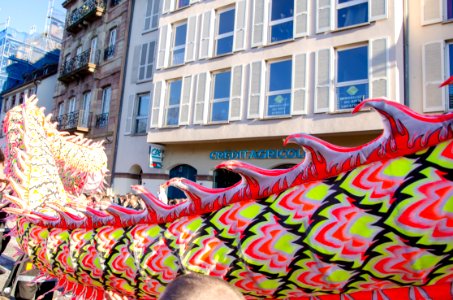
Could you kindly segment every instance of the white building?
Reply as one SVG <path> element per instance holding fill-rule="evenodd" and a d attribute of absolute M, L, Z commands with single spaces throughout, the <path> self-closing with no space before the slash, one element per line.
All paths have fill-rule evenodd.
<path fill-rule="evenodd" d="M 118 139 L 117 153 L 115 157 L 115 167 L 112 175 L 114 192 L 122 194 L 130 192 L 130 186 L 134 184 L 147 184 L 155 174 L 149 166 L 149 146 L 146 139 L 148 124 L 148 116 L 153 86 L 152 81 L 155 68 L 155 50 L 157 46 L 158 34 L 158 23 L 161 6 L 161 0 L 135 0 L 133 10 L 133 16 L 131 21 L 130 36 L 125 73 L 122 108 L 121 106 L 120 128 Z"/>

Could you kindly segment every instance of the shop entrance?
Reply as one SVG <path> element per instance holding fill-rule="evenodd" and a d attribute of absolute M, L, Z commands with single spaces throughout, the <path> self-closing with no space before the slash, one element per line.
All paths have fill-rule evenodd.
<path fill-rule="evenodd" d="M 169 178 L 181 177 L 186 178 L 194 182 L 196 182 L 197 170 L 193 167 L 189 165 L 185 164 L 183 164 L 175 167 L 170 170 L 169 174 Z M 168 195 L 167 193 L 168 200 L 177 199 L 185 199 L 186 197 L 184 193 L 180 190 L 174 187 L 169 187 L 168 190 Z"/>

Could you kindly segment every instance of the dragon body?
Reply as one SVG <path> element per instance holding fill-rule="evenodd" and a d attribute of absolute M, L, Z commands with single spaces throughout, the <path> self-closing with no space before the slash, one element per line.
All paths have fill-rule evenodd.
<path fill-rule="evenodd" d="M 400 104 L 379 99 L 362 102 L 355 111 L 365 106 L 373 108 L 383 116 L 384 131 L 377 139 L 359 147 L 347 148 L 335 146 L 308 135 L 298 134 L 288 137 L 284 143 L 296 143 L 305 149 L 306 156 L 302 162 L 288 170 L 266 170 L 238 161 L 228 161 L 217 166 L 239 174 L 243 179 L 232 187 L 212 190 L 185 179 L 171 179 L 164 186 L 174 186 L 185 192 L 187 200 L 175 206 L 165 205 L 140 186 L 133 187 L 143 200 L 146 209 L 135 210 L 111 204 L 101 210 L 81 205 L 80 193 L 102 189 L 106 160 L 101 145 L 59 133 L 36 105 L 36 99 L 30 99 L 9 112 L 5 124 L 5 131 L 8 137 L 7 168 L 14 192 L 8 199 L 16 205 L 8 211 L 18 216 L 16 232 L 20 247 L 43 273 L 58 279 L 60 285 L 80 299 L 102 299 L 107 290 L 128 299 L 156 299 L 173 279 L 186 272 L 197 272 L 223 278 L 239 289 L 247 298 L 288 299 L 303 299 L 311 297 L 342 299 L 394 299 L 448 299 L 452 298 L 453 258 L 453 114 L 426 116 L 415 113 Z"/>

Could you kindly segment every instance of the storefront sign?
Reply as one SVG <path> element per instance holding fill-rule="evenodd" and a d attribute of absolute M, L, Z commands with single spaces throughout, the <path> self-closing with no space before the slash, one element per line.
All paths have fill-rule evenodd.
<path fill-rule="evenodd" d="M 214 151 L 210 153 L 210 160 L 241 160 L 264 159 L 292 159 L 297 158 L 301 159 L 304 158 L 304 153 L 301 149 L 287 148 L 285 149 L 271 149 L 249 150 L 236 150 L 218 151 Z"/>
<path fill-rule="evenodd" d="M 164 152 L 165 147 L 161 145 L 153 144 L 151 144 L 149 150 L 150 163 L 149 164 L 150 168 L 161 169 L 163 164 Z"/>

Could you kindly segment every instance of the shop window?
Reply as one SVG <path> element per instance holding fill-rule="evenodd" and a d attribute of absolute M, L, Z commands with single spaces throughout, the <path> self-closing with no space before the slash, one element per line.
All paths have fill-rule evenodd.
<path fill-rule="evenodd" d="M 448 52 L 448 56 L 449 64 L 448 62 L 449 67 L 448 74 L 449 72 L 449 76 L 453 76 L 453 43 L 449 43 L 448 46 L 447 50 Z M 448 99 L 449 109 L 453 109 L 453 85 L 449 85 L 448 88 Z"/>
<path fill-rule="evenodd" d="M 172 52 L 172 65 L 179 65 L 184 63 L 185 50 L 186 46 L 187 24 L 188 23 L 182 23 L 174 26 L 174 36 Z"/>
<path fill-rule="evenodd" d="M 179 124 L 179 119 L 181 99 L 182 83 L 182 79 L 178 79 L 170 82 L 169 85 L 169 89 L 166 110 L 166 120 L 165 124 L 168 126 L 175 126 Z"/>
<path fill-rule="evenodd" d="M 276 42 L 291 39 L 293 38 L 293 31 L 294 9 L 294 0 L 273 0 L 271 5 L 270 34 L 270 42 Z"/>
<path fill-rule="evenodd" d="M 338 110 L 351 109 L 353 108 L 364 99 L 368 98 L 369 93 L 368 70 L 368 45 L 357 47 L 337 51 L 337 71 L 336 92 L 337 108 Z"/>
<path fill-rule="evenodd" d="M 216 169 L 213 173 L 213 187 L 216 188 L 224 188 L 232 186 L 241 180 L 241 176 L 236 173 L 230 171 L 225 169 Z"/>
<path fill-rule="evenodd" d="M 194 182 L 196 182 L 197 170 L 193 167 L 189 165 L 185 164 L 183 164 L 175 167 L 170 170 L 169 174 L 169 178 L 186 178 Z M 185 199 L 186 197 L 184 193 L 180 190 L 174 187 L 169 187 L 168 190 L 167 194 L 168 200 L 178 199 Z"/>
<path fill-rule="evenodd" d="M 142 95 L 138 95 L 137 100 L 137 110 L 136 110 L 134 126 L 135 134 L 142 134 L 146 133 L 148 116 L 149 108 L 150 97 L 149 94 L 140 94 Z"/>
<path fill-rule="evenodd" d="M 213 96 L 210 105 L 211 118 L 211 122 L 223 122 L 228 121 L 229 113 L 230 96 L 231 74 L 231 70 L 221 72 L 213 74 Z"/>
<path fill-rule="evenodd" d="M 289 116 L 291 113 L 291 95 L 292 73 L 292 59 L 287 60 L 272 62 L 268 64 L 269 75 L 268 78 L 268 87 L 266 111 L 266 116 L 270 117 L 285 116 Z"/>
<path fill-rule="evenodd" d="M 368 22 L 368 0 L 337 0 L 337 27 L 340 28 L 352 26 Z"/>
<path fill-rule="evenodd" d="M 145 18 L 144 31 L 152 30 L 153 29 L 157 29 L 158 25 L 159 12 L 160 0 L 148 0 L 146 14 L 145 13 Z"/>
<path fill-rule="evenodd" d="M 230 53 L 232 52 L 233 45 L 234 27 L 235 9 L 230 7 L 229 9 L 219 12 L 218 17 L 218 25 L 216 37 L 216 55 L 220 55 Z"/>

